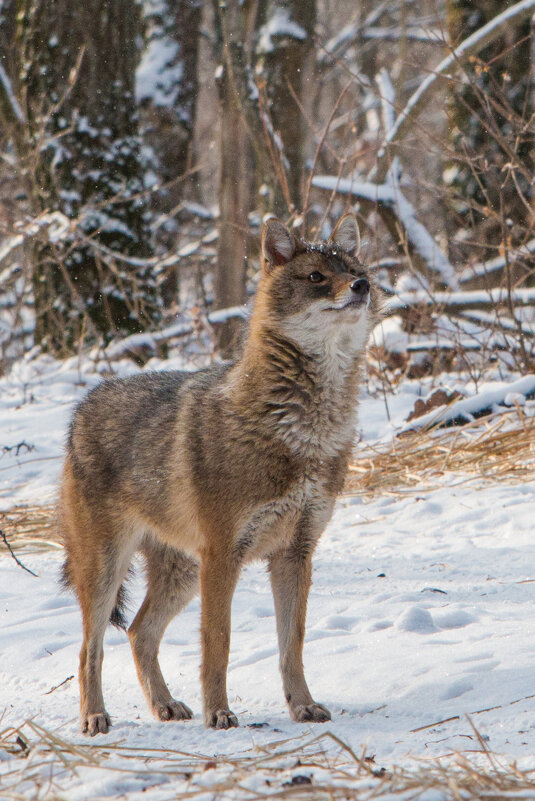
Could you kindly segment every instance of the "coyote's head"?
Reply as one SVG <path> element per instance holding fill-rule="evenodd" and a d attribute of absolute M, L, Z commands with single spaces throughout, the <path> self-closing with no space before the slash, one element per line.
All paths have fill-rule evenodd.
<path fill-rule="evenodd" d="M 259 289 L 261 313 L 265 321 L 292 339 L 306 352 L 314 352 L 331 344 L 349 354 L 360 352 L 365 346 L 371 327 L 379 319 L 380 293 L 367 269 L 359 260 L 360 236 L 355 215 L 347 214 L 341 217 L 327 242 L 309 243 L 295 237 L 279 220 L 272 218 L 266 222 L 262 236 L 262 248 L 264 259 L 263 274 Z"/>

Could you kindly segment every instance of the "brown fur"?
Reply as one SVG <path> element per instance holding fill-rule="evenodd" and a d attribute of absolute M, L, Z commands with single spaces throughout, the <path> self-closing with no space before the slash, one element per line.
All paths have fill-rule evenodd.
<path fill-rule="evenodd" d="M 171 698 L 158 664 L 159 643 L 167 625 L 201 587 L 202 679 L 205 723 L 220 729 L 238 725 L 226 695 L 231 600 L 243 562 L 259 557 L 268 561 L 275 604 L 284 692 L 294 721 L 325 721 L 331 714 L 312 699 L 303 674 L 302 655 L 312 552 L 331 515 L 335 499 L 343 483 L 354 434 L 360 362 L 372 322 L 377 318 L 380 294 L 356 256 L 359 234 L 353 216 L 342 217 L 330 242 L 313 246 L 296 239 L 278 220 L 268 221 L 263 232 L 265 263 L 243 352 L 236 364 L 215 366 L 197 373 L 145 373 L 130 378 L 103 381 L 77 408 L 71 427 L 61 489 L 60 514 L 66 549 L 65 580 L 76 589 L 82 610 L 84 637 L 80 656 L 81 728 L 90 734 L 107 731 L 110 724 L 102 696 L 101 675 L 104 630 L 109 619 L 120 621 L 121 586 L 135 550 L 141 550 L 147 563 L 147 595 L 130 628 L 129 635 L 138 676 L 151 710 L 161 720 L 191 718 L 189 707 Z"/>

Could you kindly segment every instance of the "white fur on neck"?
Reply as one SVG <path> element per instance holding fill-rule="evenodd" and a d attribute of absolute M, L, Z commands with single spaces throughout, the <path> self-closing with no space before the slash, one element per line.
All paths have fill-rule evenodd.
<path fill-rule="evenodd" d="M 358 362 L 365 349 L 369 332 L 367 309 L 364 305 L 360 310 L 318 312 L 312 308 L 291 316 L 284 321 L 283 331 L 305 353 L 315 357 L 320 381 L 318 401 L 318 419 L 299 423 L 288 418 L 287 425 L 280 425 L 280 436 L 293 450 L 321 452 L 323 456 L 334 456 L 353 441 L 357 418 L 357 398 L 347 398 L 349 414 L 337 418 L 335 423 L 328 411 L 333 396 L 346 391 L 344 385 L 351 373 L 358 368 Z M 327 411 L 327 418 L 322 416 Z"/>
<path fill-rule="evenodd" d="M 355 360 L 365 349 L 369 333 L 367 307 L 355 309 L 316 308 L 312 306 L 285 319 L 282 327 L 285 335 L 295 342 L 304 354 L 316 356 L 320 369 L 324 370 L 333 381 L 339 380 L 341 371 L 344 375 L 352 366 Z"/>

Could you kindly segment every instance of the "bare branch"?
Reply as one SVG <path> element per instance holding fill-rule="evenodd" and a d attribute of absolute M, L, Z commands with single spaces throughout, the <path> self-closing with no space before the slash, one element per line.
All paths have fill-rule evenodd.
<path fill-rule="evenodd" d="M 535 0 L 522 0 L 513 6 L 507 9 L 466 39 L 445 58 L 439 64 L 431 74 L 427 76 L 410 98 L 384 139 L 378 155 L 378 161 L 370 177 L 374 177 L 379 182 L 383 181 L 388 171 L 388 149 L 401 138 L 424 109 L 444 80 L 449 81 L 454 73 L 474 54 L 479 52 L 509 29 L 511 25 L 528 17 L 535 7 Z"/>
<path fill-rule="evenodd" d="M 34 577 L 38 577 L 38 575 L 28 568 L 18 559 L 13 550 L 4 532 L 0 528 L 0 536 L 7 547 L 12 557 L 17 564 L 18 565 L 27 572 L 34 576 Z"/>

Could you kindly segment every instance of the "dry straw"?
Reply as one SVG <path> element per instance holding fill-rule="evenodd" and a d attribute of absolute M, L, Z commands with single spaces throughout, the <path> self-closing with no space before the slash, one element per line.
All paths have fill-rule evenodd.
<path fill-rule="evenodd" d="M 470 759 L 458 753 L 431 760 L 411 760 L 407 767 L 397 766 L 390 770 L 378 767 L 372 757 L 357 753 L 328 730 L 317 736 L 305 735 L 260 746 L 253 743 L 251 749 L 238 756 L 212 756 L 169 749 L 127 747 L 122 744 L 74 744 L 30 720 L 17 728 L 7 728 L 0 732 L 0 797 L 6 801 L 32 798 L 53 801 L 67 798 L 74 787 L 96 780 L 95 769 L 106 772 L 103 782 L 112 777 L 119 793 L 122 780 L 125 784 L 123 798 L 144 792 L 149 800 L 153 792 L 160 801 L 175 799 L 225 798 L 240 801 L 256 801 L 260 799 L 297 799 L 365 801 L 395 799 L 413 800 L 431 798 L 452 801 L 484 799 L 488 801 L 535 797 L 535 771 L 520 770 L 515 764 L 502 764 L 488 749 L 484 740 L 472 724 L 477 749 Z"/>
<path fill-rule="evenodd" d="M 482 417 L 465 425 L 448 428 L 433 427 L 400 435 L 384 447 L 377 446 L 359 450 L 349 469 L 345 492 L 370 496 L 380 493 L 391 494 L 435 489 L 438 485 L 454 478 L 463 481 L 487 480 L 514 482 L 535 479 L 535 418 L 527 418 L 519 406 L 510 412 Z"/>
<path fill-rule="evenodd" d="M 9 543 L 19 552 L 29 553 L 40 550 L 61 547 L 59 536 L 55 522 L 55 507 L 50 506 L 16 506 L 4 512 L 0 512 L 0 530 Z"/>

